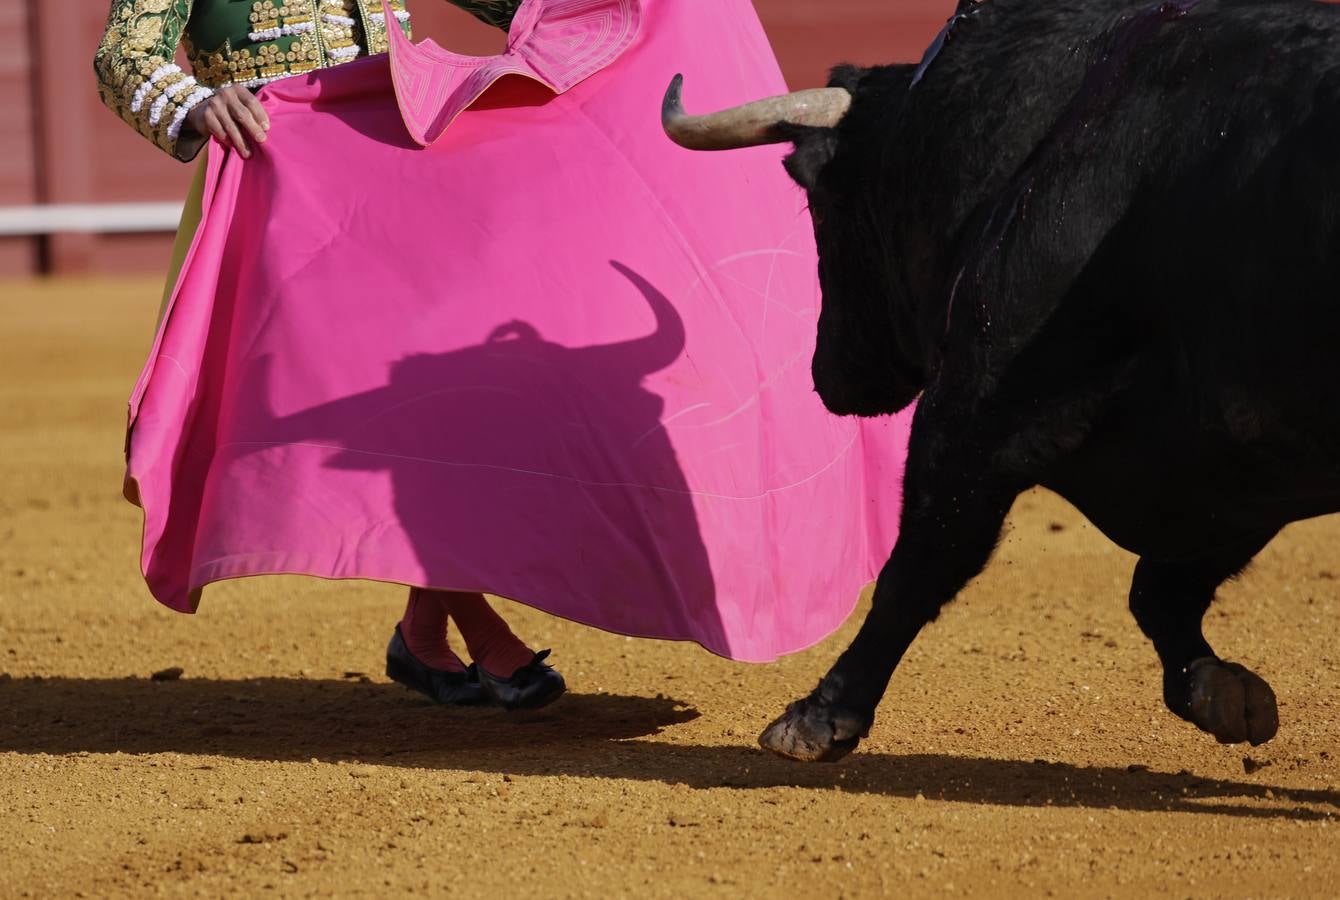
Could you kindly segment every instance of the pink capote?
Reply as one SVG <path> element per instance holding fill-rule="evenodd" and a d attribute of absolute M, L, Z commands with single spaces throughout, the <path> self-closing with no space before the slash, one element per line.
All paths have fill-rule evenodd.
<path fill-rule="evenodd" d="M 603 17 L 579 15 L 610 0 L 526 0 L 505 55 L 479 60 L 405 42 L 394 47 L 400 105 L 385 55 L 273 84 L 261 94 L 273 123 L 268 142 L 249 161 L 212 147 L 202 221 L 148 363 L 132 396 L 128 488 L 146 512 L 142 566 L 153 595 L 172 608 L 192 612 L 206 583 L 268 572 L 371 579 L 503 595 L 570 619 L 629 635 L 692 640 L 728 658 L 761 662 L 808 646 L 835 630 L 886 556 L 895 536 L 907 417 L 864 424 L 827 415 L 813 392 L 808 369 L 818 307 L 815 252 L 804 198 L 782 172 L 780 147 L 701 155 L 674 147 L 659 131 L 659 97 L 674 72 L 685 72 L 691 102 L 708 109 L 783 91 L 784 84 L 749 0 L 713 0 L 711 14 L 684 0 L 612 0 L 638 20 L 626 42 L 595 72 L 562 84 L 564 49 L 591 47 Z M 454 67 L 514 74 L 518 59 L 547 59 L 550 71 L 487 82 L 479 95 L 461 94 Z M 422 88 L 433 67 L 443 67 L 436 91 Z"/>

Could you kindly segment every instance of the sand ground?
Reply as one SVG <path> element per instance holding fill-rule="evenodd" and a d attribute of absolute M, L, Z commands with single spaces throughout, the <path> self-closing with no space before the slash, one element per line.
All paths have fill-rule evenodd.
<path fill-rule="evenodd" d="M 179 616 L 152 602 L 137 574 L 138 511 L 120 499 L 123 403 L 147 346 L 158 291 L 152 280 L 0 284 L 0 897 L 179 895 L 379 896 L 410 893 L 461 896 L 1022 896 L 1335 897 L 1340 884 L 1340 518 L 1300 524 L 1279 537 L 1242 581 L 1224 590 L 1207 623 L 1215 646 L 1272 680 L 1281 701 L 1281 736 L 1263 748 L 1222 747 L 1163 710 L 1156 659 L 1124 609 L 1132 562 L 1053 495 L 1021 497 L 994 565 L 920 639 L 897 673 L 875 729 L 858 754 L 839 766 L 803 766 L 763 755 L 753 737 L 789 700 L 809 689 L 851 634 L 856 621 L 818 648 L 766 668 L 729 663 L 692 646 L 629 641 L 509 606 L 517 630 L 539 646 L 552 646 L 572 692 L 549 710 L 523 717 L 433 708 L 381 675 L 382 652 L 404 591 L 392 586 L 286 578 L 232 583 L 209 589 L 200 615 Z M 179 681 L 151 681 L 150 674 L 177 665 Z"/>

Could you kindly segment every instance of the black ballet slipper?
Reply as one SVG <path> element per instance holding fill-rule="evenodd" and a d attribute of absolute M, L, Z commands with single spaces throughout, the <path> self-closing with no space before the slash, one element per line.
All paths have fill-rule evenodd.
<path fill-rule="evenodd" d="M 558 671 L 544 662 L 552 651 L 546 649 L 535 654 L 532 661 L 516 670 L 510 677 L 504 678 L 492 674 L 482 667 L 478 667 L 479 681 L 484 693 L 493 702 L 509 710 L 537 709 L 556 701 L 566 690 L 565 680 Z"/>
<path fill-rule="evenodd" d="M 386 675 L 394 681 L 426 695 L 438 704 L 454 706 L 482 706 L 492 702 L 481 686 L 477 667 L 473 664 L 464 672 L 453 672 L 432 668 L 414 656 L 405 642 L 398 624 L 387 648 L 386 659 Z"/>

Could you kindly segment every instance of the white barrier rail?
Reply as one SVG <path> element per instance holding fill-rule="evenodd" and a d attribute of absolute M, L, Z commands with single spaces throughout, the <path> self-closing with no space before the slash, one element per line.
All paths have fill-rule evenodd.
<path fill-rule="evenodd" d="M 172 232 L 177 229 L 183 207 L 181 203 L 168 202 L 156 203 L 64 204 L 0 207 L 0 236 L 28 236 L 65 233 L 105 233 Z"/>

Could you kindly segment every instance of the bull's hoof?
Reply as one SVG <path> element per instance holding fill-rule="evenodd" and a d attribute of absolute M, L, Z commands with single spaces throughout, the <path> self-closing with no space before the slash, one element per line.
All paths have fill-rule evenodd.
<path fill-rule="evenodd" d="M 870 723 L 861 721 L 858 716 L 834 710 L 809 698 L 789 704 L 785 713 L 769 725 L 759 737 L 759 743 L 763 748 L 786 758 L 807 762 L 836 762 L 851 753 L 868 731 Z"/>
<path fill-rule="evenodd" d="M 1225 744 L 1249 742 L 1253 745 L 1263 744 L 1275 736 L 1279 723 L 1275 694 L 1267 682 L 1243 666 L 1211 658 L 1201 658 L 1191 663 L 1186 670 L 1189 677 L 1189 719 L 1201 729 L 1215 736 L 1218 741 Z"/>

